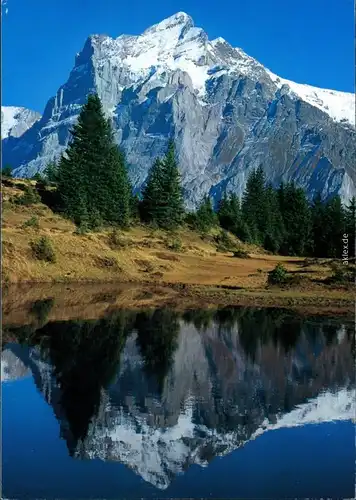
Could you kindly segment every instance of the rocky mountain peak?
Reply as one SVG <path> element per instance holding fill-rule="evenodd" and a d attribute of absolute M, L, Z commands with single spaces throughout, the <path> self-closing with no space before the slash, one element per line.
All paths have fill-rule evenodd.
<path fill-rule="evenodd" d="M 12 164 L 17 175 L 28 176 L 44 169 L 48 162 L 60 156 L 70 137 L 69 132 L 89 94 L 97 91 L 107 115 L 113 119 L 116 140 L 125 152 L 134 189 L 140 189 L 155 157 L 163 155 L 170 138 L 174 137 L 188 207 L 192 208 L 199 203 L 203 195 L 208 194 L 218 201 L 224 191 L 233 191 L 241 197 L 249 171 L 263 165 L 267 179 L 275 185 L 292 179 L 313 197 L 318 191 L 325 198 L 337 193 L 347 202 L 355 194 L 356 176 L 353 153 L 356 149 L 354 94 L 318 88 L 293 82 L 277 76 L 252 57 L 220 37 L 210 41 L 203 29 L 194 26 L 193 19 L 182 11 L 145 30 L 141 35 L 121 35 L 115 38 L 105 35 L 92 35 L 86 41 L 66 82 L 48 102 L 43 117 L 18 139 L 9 141 L 3 147 L 3 161 Z"/>
<path fill-rule="evenodd" d="M 9 137 L 15 137 L 17 138 L 24 134 L 33 124 L 41 118 L 40 113 L 31 110 L 24 107 L 6 106 L 1 106 L 1 139 L 5 139 Z"/>
<path fill-rule="evenodd" d="M 177 27 L 182 30 L 187 30 L 194 27 L 194 21 L 189 15 L 184 12 L 177 12 L 177 13 L 150 27 L 144 31 L 143 36 L 154 33 L 162 32 L 163 31 L 170 30 Z"/>

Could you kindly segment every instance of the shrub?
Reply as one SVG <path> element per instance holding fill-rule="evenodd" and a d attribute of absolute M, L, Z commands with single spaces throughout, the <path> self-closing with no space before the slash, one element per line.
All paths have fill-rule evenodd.
<path fill-rule="evenodd" d="M 9 165 L 5 165 L 2 170 L 2 176 L 11 178 L 12 176 L 12 167 Z"/>
<path fill-rule="evenodd" d="M 249 253 L 244 250 L 241 248 L 237 248 L 237 249 L 233 251 L 233 257 L 238 258 L 240 258 L 245 259 L 250 258 Z"/>
<path fill-rule="evenodd" d="M 278 263 L 274 269 L 268 273 L 268 283 L 272 285 L 286 284 L 287 280 L 287 271 L 284 266 L 280 263 Z"/>
<path fill-rule="evenodd" d="M 229 235 L 227 231 L 223 230 L 215 237 L 215 241 L 217 244 L 217 251 L 224 252 L 229 251 L 233 252 L 237 249 L 235 244 Z"/>
<path fill-rule="evenodd" d="M 166 244 L 167 249 L 177 252 L 181 251 L 183 246 L 181 241 L 179 237 L 175 238 L 171 241 L 167 241 Z"/>
<path fill-rule="evenodd" d="M 54 249 L 50 240 L 47 236 L 42 236 L 40 239 L 30 242 L 30 246 L 34 257 L 39 260 L 43 260 L 47 262 L 56 263 L 56 258 Z"/>
<path fill-rule="evenodd" d="M 126 240 L 122 237 L 117 229 L 113 229 L 111 233 L 109 234 L 108 239 L 109 246 L 113 249 L 119 249 L 124 248 L 128 245 L 127 244 Z"/>
<path fill-rule="evenodd" d="M 25 186 L 24 189 L 24 193 L 22 196 L 14 198 L 14 203 L 15 203 L 19 205 L 30 205 L 38 203 L 42 200 L 36 190 L 33 189 L 32 186 Z"/>
<path fill-rule="evenodd" d="M 343 264 L 341 265 L 332 265 L 332 275 L 326 281 L 327 283 L 334 284 L 346 285 L 355 282 L 355 270 Z"/>
<path fill-rule="evenodd" d="M 78 235 L 84 235 L 89 232 L 89 227 L 87 223 L 85 222 L 83 222 L 78 225 L 73 233 L 73 234 Z"/>
<path fill-rule="evenodd" d="M 24 228 L 30 228 L 39 229 L 39 221 L 37 217 L 36 216 L 32 216 L 32 217 L 24 222 L 22 226 Z"/>

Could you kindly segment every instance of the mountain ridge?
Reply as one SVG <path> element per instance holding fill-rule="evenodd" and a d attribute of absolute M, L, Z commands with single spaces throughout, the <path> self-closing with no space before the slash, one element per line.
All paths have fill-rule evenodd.
<path fill-rule="evenodd" d="M 4 139 L 10 137 L 19 137 L 25 133 L 34 123 L 38 121 L 41 117 L 40 113 L 37 112 L 24 107 L 8 106 L 1 106 L 1 138 Z"/>
<path fill-rule="evenodd" d="M 59 156 L 68 143 L 69 133 L 88 94 L 97 91 L 108 116 L 112 118 L 117 142 L 125 151 L 134 188 L 140 190 L 154 157 L 162 155 L 171 136 L 175 138 L 187 205 L 193 208 L 207 192 L 217 201 L 224 191 L 234 191 L 241 196 L 249 172 L 263 163 L 267 178 L 273 184 L 293 180 L 306 189 L 311 197 L 321 190 L 324 199 L 338 192 L 346 202 L 355 192 L 356 175 L 351 152 L 356 150 L 356 138 L 354 126 L 354 95 L 300 84 L 280 78 L 241 50 L 233 47 L 221 37 L 210 41 L 203 29 L 194 27 L 193 19 L 185 13 L 178 13 L 147 29 L 140 35 L 121 35 L 115 38 L 104 35 L 90 35 L 75 59 L 75 65 L 67 81 L 48 102 L 41 120 L 19 139 L 5 139 L 3 146 L 5 161 L 14 165 L 16 175 L 30 176 L 43 169 L 48 162 Z"/>

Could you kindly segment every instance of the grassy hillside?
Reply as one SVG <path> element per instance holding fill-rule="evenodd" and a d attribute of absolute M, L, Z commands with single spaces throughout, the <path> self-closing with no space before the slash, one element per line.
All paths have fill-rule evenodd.
<path fill-rule="evenodd" d="M 345 285 L 328 285 L 327 281 L 332 274 L 332 263 L 324 259 L 309 261 L 305 259 L 268 255 L 259 248 L 241 243 L 231 235 L 222 239 L 219 229 L 203 236 L 188 229 L 182 229 L 173 233 L 138 226 L 127 231 L 115 231 L 111 227 L 96 233 L 78 234 L 73 223 L 54 213 L 45 204 L 17 205 L 14 200 L 23 194 L 23 186 L 34 182 L 13 180 L 2 186 L 3 209 L 2 232 L 2 244 L 3 284 L 31 282 L 79 282 L 83 281 L 157 284 L 189 287 L 195 296 L 221 297 L 235 293 L 254 294 L 256 303 L 258 296 L 314 297 L 318 296 L 333 301 L 340 299 L 352 302 L 352 289 Z M 29 243 L 43 236 L 48 237 L 55 253 L 55 263 L 36 259 Z M 268 272 L 272 270 L 281 261 L 291 276 L 289 285 L 283 289 L 267 286 Z M 236 258 L 232 251 L 237 248 L 246 253 L 248 258 Z"/>

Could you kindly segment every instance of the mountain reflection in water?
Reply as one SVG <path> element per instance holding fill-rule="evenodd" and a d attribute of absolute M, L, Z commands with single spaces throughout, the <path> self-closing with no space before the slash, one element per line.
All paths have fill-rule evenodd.
<path fill-rule="evenodd" d="M 225 456 L 268 430 L 328 421 L 353 419 L 355 413 L 354 338 L 352 325 L 336 320 L 321 318 L 306 318 L 283 310 L 238 308 L 213 311 L 192 311 L 182 314 L 166 309 L 139 312 L 119 311 L 96 321 L 67 321 L 45 322 L 51 303 L 43 300 L 33 306 L 33 323 L 20 327 L 4 326 L 5 342 L 2 353 L 2 382 L 17 380 L 31 375 L 38 389 L 51 407 L 60 425 L 60 435 L 65 441 L 70 455 L 77 459 L 98 459 L 123 463 L 147 482 L 162 490 L 167 489 L 175 477 L 185 471 L 193 464 L 205 467 L 217 456 Z"/>

